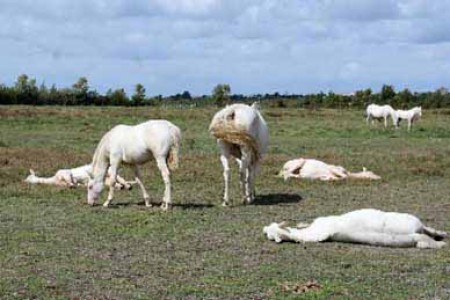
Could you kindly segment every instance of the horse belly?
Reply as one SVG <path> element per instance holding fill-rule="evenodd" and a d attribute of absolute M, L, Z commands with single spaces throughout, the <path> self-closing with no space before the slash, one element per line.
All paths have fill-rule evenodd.
<path fill-rule="evenodd" d="M 148 161 L 152 158 L 152 153 L 147 150 L 133 149 L 128 149 L 128 151 L 124 151 L 122 157 L 122 161 L 127 164 L 142 164 Z"/>
<path fill-rule="evenodd" d="M 403 213 L 386 213 L 384 225 L 384 233 L 399 234 L 411 234 L 420 232 L 423 226 L 420 220 L 416 217 L 412 215 Z"/>
<path fill-rule="evenodd" d="M 308 160 L 300 170 L 300 176 L 303 178 L 317 179 L 320 178 L 332 176 L 332 174 L 329 169 L 328 165 L 322 162 L 314 160 Z"/>

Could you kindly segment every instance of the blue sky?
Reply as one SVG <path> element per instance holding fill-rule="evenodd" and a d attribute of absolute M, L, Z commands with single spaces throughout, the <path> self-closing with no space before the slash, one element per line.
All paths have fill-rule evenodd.
<path fill-rule="evenodd" d="M 103 93 L 109 88 L 124 88 L 131 94 L 136 83 L 144 84 L 148 95 L 171 95 L 187 90 L 194 95 L 209 94 L 217 83 L 229 83 L 233 93 L 251 94 L 262 93 L 310 93 L 334 91 L 340 93 L 350 93 L 358 89 L 371 88 L 377 92 L 384 83 L 394 85 L 397 90 L 405 88 L 419 91 L 450 87 L 450 1 L 444 0 L 240 0 L 0 0 L 0 82 L 11 86 L 19 75 L 24 73 L 48 85 L 55 84 L 59 87 L 69 87 L 81 76 L 87 77 L 91 88 Z"/>

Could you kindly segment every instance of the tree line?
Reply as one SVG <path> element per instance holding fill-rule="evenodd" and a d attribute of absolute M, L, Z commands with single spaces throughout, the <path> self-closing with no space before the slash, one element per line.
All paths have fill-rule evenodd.
<path fill-rule="evenodd" d="M 58 88 L 54 85 L 47 87 L 44 82 L 38 86 L 35 79 L 29 77 L 25 74 L 21 74 L 12 87 L 0 83 L 0 105 L 11 105 L 15 104 L 28 105 L 53 105 L 78 106 L 82 105 L 109 106 L 153 106 L 178 105 L 194 107 L 213 105 L 220 106 L 238 102 L 249 103 L 257 101 L 272 107 L 288 108 L 297 107 L 316 109 L 323 108 L 337 108 L 341 109 L 358 108 L 363 108 L 371 103 L 384 104 L 389 104 L 395 108 L 402 109 L 418 106 L 425 108 L 450 108 L 450 95 L 448 89 L 442 87 L 434 91 L 420 92 L 414 92 L 407 89 L 396 91 L 392 85 L 383 85 L 379 92 L 375 92 L 370 89 L 359 90 L 349 95 L 338 94 L 331 91 L 326 93 L 322 92 L 314 94 L 289 94 L 271 93 L 250 95 L 232 94 L 229 84 L 219 84 L 214 87 L 210 95 L 193 96 L 187 91 L 169 96 L 147 96 L 145 87 L 139 83 L 135 85 L 133 93 L 129 96 L 123 88 L 115 89 L 109 89 L 104 95 L 91 89 L 86 77 L 80 77 L 71 87 Z"/>

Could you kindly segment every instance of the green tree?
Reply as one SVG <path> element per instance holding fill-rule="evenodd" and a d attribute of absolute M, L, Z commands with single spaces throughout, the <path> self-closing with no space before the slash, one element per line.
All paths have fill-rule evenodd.
<path fill-rule="evenodd" d="M 129 105 L 129 100 L 123 88 L 119 89 L 117 89 L 113 91 L 110 88 L 107 93 L 108 102 L 113 105 L 121 106 L 124 105 Z"/>
<path fill-rule="evenodd" d="M 38 104 L 44 105 L 42 104 L 48 104 L 49 102 L 49 91 L 44 82 L 43 81 L 39 88 L 38 93 Z"/>
<path fill-rule="evenodd" d="M 225 104 L 229 104 L 230 100 L 230 96 L 231 90 L 230 86 L 227 84 L 219 84 L 213 89 L 212 96 L 214 103 L 218 106 L 224 106 Z"/>
<path fill-rule="evenodd" d="M 134 93 L 131 98 L 133 106 L 139 106 L 144 104 L 145 98 L 145 94 L 146 92 L 144 86 L 141 84 L 139 83 L 135 85 L 135 88 Z"/>
<path fill-rule="evenodd" d="M 396 94 L 394 89 L 392 85 L 383 85 L 380 94 L 380 100 L 382 104 L 390 103 L 390 101 L 394 98 Z"/>
<path fill-rule="evenodd" d="M 86 77 L 80 77 L 77 81 L 77 82 L 72 85 L 74 99 L 72 100 L 73 104 L 79 104 L 84 105 L 89 104 L 88 93 L 89 90 L 88 81 Z"/>
<path fill-rule="evenodd" d="M 190 93 L 188 92 L 190 91 L 185 91 L 181 94 L 181 98 L 185 100 L 191 100 L 191 98 L 192 98 Z"/>
<path fill-rule="evenodd" d="M 36 85 L 36 80 L 34 79 L 29 79 L 29 78 L 26 74 L 22 74 L 18 76 L 18 77 L 14 88 L 17 96 L 17 100 L 18 104 L 36 104 L 38 100 L 38 89 Z"/>
<path fill-rule="evenodd" d="M 409 89 L 405 88 L 405 89 L 401 91 L 395 96 L 393 102 L 392 100 L 392 105 L 394 105 L 396 107 L 402 108 L 406 108 L 414 102 L 414 96 Z"/>

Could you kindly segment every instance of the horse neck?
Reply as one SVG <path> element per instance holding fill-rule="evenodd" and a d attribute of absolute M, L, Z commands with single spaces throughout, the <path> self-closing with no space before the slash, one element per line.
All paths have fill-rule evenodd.
<path fill-rule="evenodd" d="M 52 184 L 56 183 L 56 179 L 55 176 L 46 178 L 47 177 L 43 177 L 33 176 L 31 180 L 29 181 L 32 183 L 50 184 Z"/>

